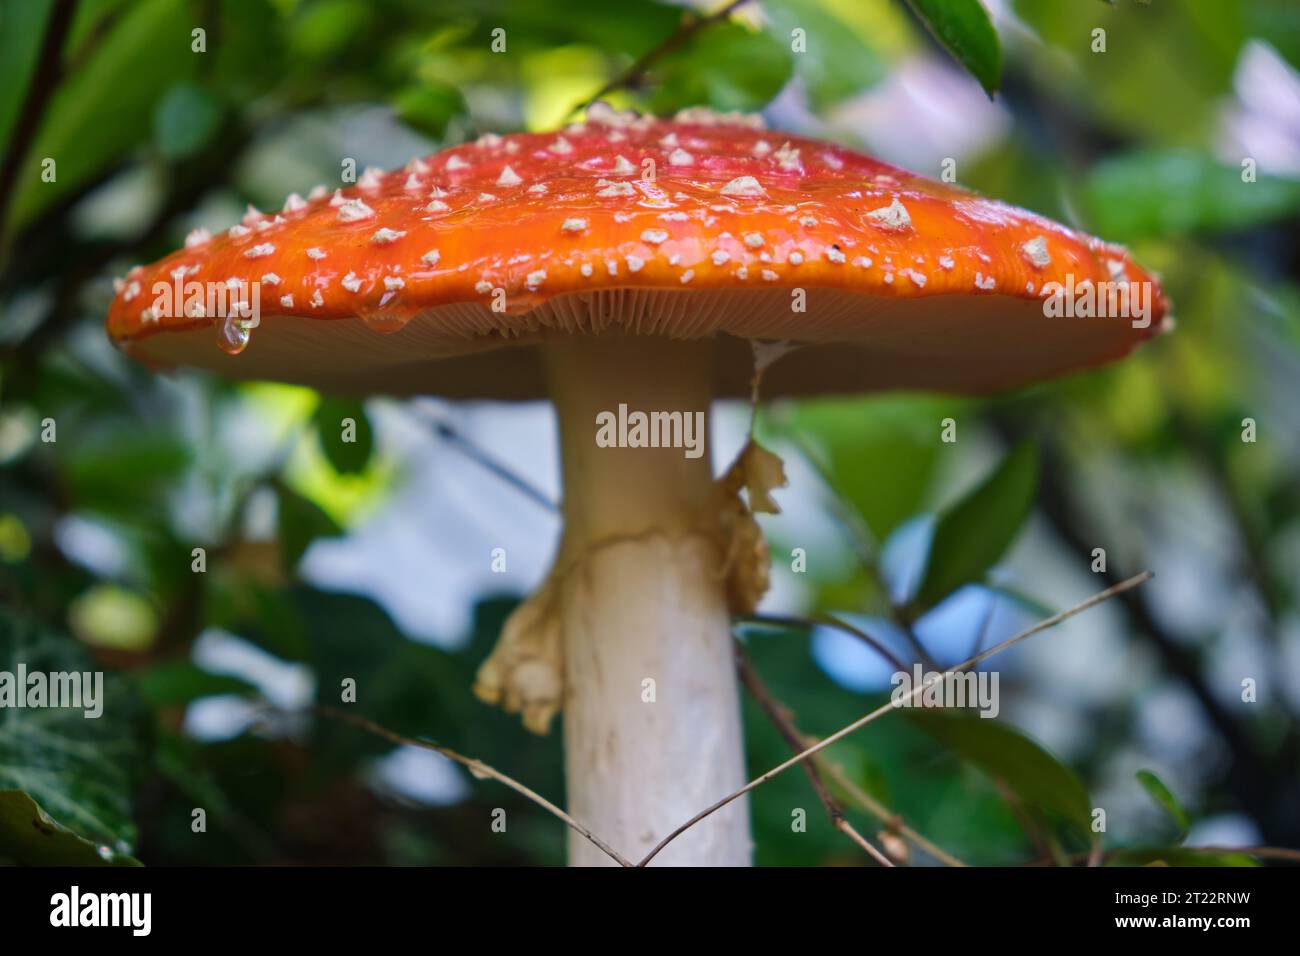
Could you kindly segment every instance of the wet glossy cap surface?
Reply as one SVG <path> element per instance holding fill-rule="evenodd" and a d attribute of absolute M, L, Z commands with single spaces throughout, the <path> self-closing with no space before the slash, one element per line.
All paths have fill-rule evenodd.
<path fill-rule="evenodd" d="M 845 148 L 763 129 L 753 119 L 689 111 L 670 121 L 596 110 L 586 123 L 548 134 L 489 135 L 385 173 L 369 169 L 349 189 L 289 198 L 280 213 L 251 213 L 221 235 L 192 234 L 183 249 L 122 279 L 108 317 L 109 334 L 132 354 L 157 365 L 196 365 L 238 378 L 274 378 L 340 391 L 518 398 L 544 394 L 532 345 L 548 337 L 612 330 L 686 338 L 723 336 L 811 343 L 775 366 L 767 384 L 776 394 L 911 387 L 982 393 L 1093 366 L 1122 356 L 1161 328 L 1167 307 L 1157 282 L 1122 250 L 1031 213 L 899 170 Z M 1055 284 L 1094 303 L 1147 307 L 1144 317 L 1050 315 Z M 743 393 L 749 362 L 739 342 L 719 349 L 719 385 L 723 393 Z M 259 306 L 259 324 L 250 330 L 220 316 L 238 302 Z"/>

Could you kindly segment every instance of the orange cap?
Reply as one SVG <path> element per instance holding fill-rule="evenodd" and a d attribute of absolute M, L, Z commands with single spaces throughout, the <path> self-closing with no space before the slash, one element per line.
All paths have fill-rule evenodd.
<path fill-rule="evenodd" d="M 766 395 L 918 388 L 981 394 L 1119 359 L 1161 329 L 1168 308 L 1157 281 L 1122 249 L 1022 210 L 899 170 L 844 147 L 764 130 L 756 118 L 689 110 L 668 121 L 617 112 L 597 103 L 585 122 L 551 134 L 489 135 L 386 173 L 368 169 L 349 189 L 290 197 L 278 215 L 256 212 L 218 237 L 196 230 L 181 250 L 120 280 L 108 319 L 108 333 L 127 352 L 152 364 L 200 366 L 234 378 L 277 379 L 340 392 L 527 398 L 546 394 L 533 344 L 545 338 L 614 329 L 679 338 L 723 337 L 717 353 L 719 394 L 746 395 L 753 363 L 744 339 L 805 344 L 774 365 L 763 381 Z M 256 307 L 257 322 L 222 317 L 240 302 Z"/>

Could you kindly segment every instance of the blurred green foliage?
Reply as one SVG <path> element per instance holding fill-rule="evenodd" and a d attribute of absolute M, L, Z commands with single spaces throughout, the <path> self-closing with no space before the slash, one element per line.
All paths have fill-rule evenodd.
<path fill-rule="evenodd" d="M 499 767 L 559 802 L 563 792 L 559 735 L 539 740 L 470 694 L 473 675 L 520 595 L 465 594 L 474 625 L 437 648 L 410 639 L 373 599 L 328 593 L 300 580 L 299 561 L 317 539 L 344 536 L 391 491 L 396 464 L 379 449 L 366 406 L 286 389 L 157 376 L 112 354 L 100 329 L 114 275 L 175 248 L 190 228 L 337 178 L 340 149 L 383 162 L 382 144 L 344 139 L 348 119 L 378 111 L 392 132 L 429 151 L 487 130 L 549 128 L 681 27 L 683 8 L 650 0 L 423 0 L 85 0 L 0 0 L 0 140 L 14 172 L 4 217 L 0 341 L 0 659 L 109 669 L 118 706 L 100 723 L 0 710 L 0 858 L 17 862 L 271 863 L 559 863 L 565 836 L 560 824 L 506 789 L 463 775 L 464 799 L 430 807 L 379 792 L 368 776 L 391 745 L 349 725 L 266 710 L 255 683 L 196 664 L 191 646 L 204 629 L 223 629 L 311 675 L 316 703 L 334 702 L 345 677 L 365 688 L 357 710 L 400 733 L 433 739 Z M 851 108 L 919 58 L 960 65 L 1008 111 L 1009 132 L 960 165 L 963 184 L 1121 241 L 1162 273 L 1180 328 L 1122 365 L 1008 398 L 978 402 L 931 395 L 801 403 L 764 412 L 761 431 L 819 474 L 847 557 L 809 566 L 805 614 L 840 613 L 907 632 L 963 594 L 993 595 L 1020 615 L 1044 611 L 1034 558 L 1016 558 L 1027 537 L 1054 549 L 1081 594 L 1180 552 L 1242 612 L 1193 625 L 1143 594 L 1124 601 L 1111 620 L 1132 654 L 1193 703 L 1210 754 L 1186 810 L 1155 773 L 1124 774 L 1123 794 L 1151 795 L 1164 814 L 1148 840 L 1104 841 L 1116 863 L 1250 863 L 1249 856 L 1200 854 L 1179 845 L 1200 815 L 1241 814 L 1269 842 L 1300 844 L 1294 802 L 1300 766 L 1293 700 L 1275 692 L 1248 709 L 1226 703 L 1216 663 L 1250 632 L 1262 635 L 1263 671 L 1276 670 L 1295 640 L 1300 491 L 1294 410 L 1300 403 L 1300 179 L 1272 170 L 1245 184 L 1221 126 L 1244 54 L 1264 40 L 1293 68 L 1300 64 L 1300 12 L 1291 0 L 1166 3 L 1013 0 L 1014 22 L 992 22 L 975 0 L 771 0 L 701 29 L 610 94 L 616 103 L 664 112 L 701 103 L 722 109 L 763 109 L 856 142 Z M 873 724 L 829 752 L 853 782 L 941 846 L 971 864 L 1061 860 L 1093 849 L 1090 809 L 1135 748 L 1144 702 L 1121 692 L 1104 704 L 1081 703 L 1088 732 L 1067 763 L 1007 722 L 913 712 Z M 809 734 L 828 734 L 888 699 L 832 679 L 807 631 L 744 627 L 753 665 Z M 753 793 L 758 862 L 777 866 L 863 862 L 861 854 L 818 815 L 805 778 L 792 771 Z M 199 740 L 186 730 L 187 707 L 242 700 L 256 719 L 226 740 Z M 757 773 L 788 758 L 788 748 L 755 705 L 745 701 L 749 769 Z M 920 521 L 931 529 L 927 561 L 904 589 L 884 557 Z M 103 561 L 74 560 L 59 534 L 72 518 L 111 541 Z M 273 453 L 249 456 L 222 436 L 241 421 L 270 432 Z M 71 9 L 53 71 L 38 75 L 42 37 Z M 1210 510 L 1210 545 L 1186 517 L 1189 500 Z M 483 823 L 495 806 L 510 811 L 509 835 L 497 836 Z M 799 531 L 770 522 L 779 562 Z M 941 443 L 938 421 L 961 418 L 963 442 Z M 193 838 L 192 807 L 209 812 L 205 839 Z M 22 118 L 35 92 L 48 94 L 28 131 Z M 1109 571 L 1090 573 L 1093 547 L 1110 551 Z M 838 793 L 867 834 L 882 827 Z M 791 830 L 792 809 L 810 808 L 807 834 Z M 1243 418 L 1259 422 L 1257 443 L 1240 441 Z M 258 531 L 252 518 L 269 500 L 275 519 Z M 44 158 L 57 158 L 57 179 L 42 182 Z M 506 50 L 492 51 L 494 29 L 506 28 Z M 41 440 L 45 421 L 57 422 L 58 441 Z"/>

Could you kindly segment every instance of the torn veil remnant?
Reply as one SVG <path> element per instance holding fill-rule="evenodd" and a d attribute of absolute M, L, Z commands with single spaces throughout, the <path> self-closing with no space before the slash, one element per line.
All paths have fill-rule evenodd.
<path fill-rule="evenodd" d="M 562 133 L 486 136 L 385 173 L 370 170 L 354 188 L 294 198 L 274 217 L 255 213 L 219 236 L 197 230 L 180 250 L 124 279 L 109 311 L 108 332 L 125 352 L 154 365 L 206 367 L 233 378 L 289 380 L 333 393 L 553 400 L 558 417 L 564 489 L 562 538 L 551 573 L 512 617 L 476 683 L 478 695 L 516 712 L 539 733 L 562 711 L 569 811 L 627 857 L 638 858 L 684 818 L 744 784 L 744 756 L 730 632 L 731 615 L 752 610 L 767 586 L 767 549 L 753 514 L 776 509 L 769 490 L 785 480 L 778 459 L 752 442 L 716 481 L 707 454 L 687 456 L 679 448 L 597 443 L 598 418 L 621 408 L 707 417 L 714 398 L 750 396 L 756 363 L 749 342 L 791 344 L 759 350 L 765 395 L 773 397 L 924 388 L 978 395 L 1050 378 L 1120 358 L 1161 328 L 1167 307 L 1157 282 L 1122 249 L 1024 211 L 908 173 L 842 147 L 769 131 L 756 118 L 689 110 L 667 121 L 596 106 Z M 155 285 L 176 275 L 198 287 L 230 282 L 242 292 L 275 277 L 258 322 L 241 323 L 237 358 L 214 346 L 220 310 L 159 307 Z M 690 829 L 655 858 L 659 863 L 744 864 L 751 858 L 747 805 L 742 798 Z M 1045 310 L 1054 290 L 1099 288 L 1152 289 L 1147 323 Z M 569 842 L 572 863 L 607 863 L 605 856 L 577 835 Z"/>

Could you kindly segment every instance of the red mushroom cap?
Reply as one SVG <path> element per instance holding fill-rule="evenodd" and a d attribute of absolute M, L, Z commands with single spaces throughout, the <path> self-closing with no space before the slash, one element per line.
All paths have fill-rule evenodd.
<path fill-rule="evenodd" d="M 1123 356 L 1162 328 L 1168 306 L 1157 281 L 1123 250 L 1031 213 L 899 170 L 844 147 L 764 130 L 756 119 L 690 110 L 669 121 L 619 113 L 598 104 L 587 121 L 558 133 L 489 135 L 386 173 L 368 171 L 349 189 L 290 199 L 276 216 L 254 211 L 222 235 L 192 234 L 185 248 L 122 279 L 108 317 L 108 333 L 127 353 L 154 364 L 204 367 L 234 378 L 286 380 L 340 392 L 529 398 L 546 392 L 534 344 L 545 338 L 620 328 L 629 333 L 695 338 L 724 334 L 717 361 L 720 394 L 746 395 L 752 364 L 744 339 L 805 343 L 768 371 L 764 391 L 772 395 L 924 388 L 967 393 L 991 392 L 1097 365 Z M 233 302 L 258 300 L 261 320 L 248 332 L 220 318 L 222 287 Z M 1124 302 L 1148 306 L 1142 318 L 1097 314 Z M 1092 316 L 1074 307 L 1091 296 Z"/>

